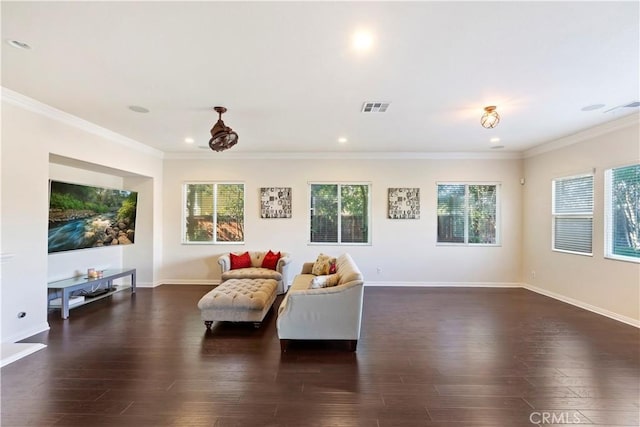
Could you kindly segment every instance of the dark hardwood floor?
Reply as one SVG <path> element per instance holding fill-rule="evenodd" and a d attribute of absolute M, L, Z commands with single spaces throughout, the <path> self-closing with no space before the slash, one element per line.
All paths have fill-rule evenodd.
<path fill-rule="evenodd" d="M 137 295 L 121 294 L 72 310 L 69 320 L 60 320 L 58 310 L 49 314 L 51 330 L 24 341 L 44 342 L 48 347 L 1 369 L 1 426 L 363 426 L 516 426 L 573 424 L 639 426 L 640 330 L 522 289 L 420 288 L 366 288 L 362 334 L 356 354 L 344 351 L 337 345 L 315 342 L 293 343 L 288 353 L 281 354 L 275 326 L 275 312 L 270 313 L 260 330 L 248 325 L 214 323 L 213 333 L 206 333 L 196 303 L 209 288 L 201 286 L 162 286 L 155 289 L 139 289 Z"/>

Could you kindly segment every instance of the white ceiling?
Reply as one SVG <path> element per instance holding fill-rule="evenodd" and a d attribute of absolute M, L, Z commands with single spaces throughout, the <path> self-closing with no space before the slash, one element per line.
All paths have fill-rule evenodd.
<path fill-rule="evenodd" d="M 639 100 L 640 50 L 639 2 L 173 2 L 2 2 L 2 86 L 163 151 L 217 154 L 197 147 L 208 145 L 209 130 L 218 117 L 211 107 L 221 104 L 229 109 L 222 119 L 239 133 L 239 144 L 231 150 L 239 153 L 332 152 L 492 152 L 490 138 L 499 136 L 503 151 L 517 152 L 638 111 L 631 107 L 608 113 L 604 111 Z M 494 130 L 483 129 L 478 121 L 485 105 L 496 105 L 503 120 Z M 369 52 L 355 52 L 350 39 L 357 29 L 368 29 L 375 37 Z M 360 111 L 363 101 L 391 101 L 388 112 L 364 115 Z M 5 40 L 18 40 L 32 46 L 31 50 L 12 49 Z M 129 111 L 131 104 L 146 107 L 151 113 L 142 114 Z M 580 111 L 591 104 L 605 104 L 595 111 Z M 336 142 L 341 135 L 349 139 L 344 145 Z M 195 138 L 195 144 L 185 144 L 185 137 Z"/>

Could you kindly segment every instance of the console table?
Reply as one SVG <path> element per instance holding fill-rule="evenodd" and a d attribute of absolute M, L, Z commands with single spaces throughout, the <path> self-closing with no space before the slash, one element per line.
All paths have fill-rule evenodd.
<path fill-rule="evenodd" d="M 77 307 L 100 299 L 104 297 L 109 296 L 116 292 L 129 288 L 129 286 L 119 287 L 114 287 L 112 281 L 119 278 L 131 276 L 131 284 L 130 288 L 132 294 L 136 292 L 136 268 L 132 269 L 108 269 L 103 271 L 103 277 L 97 278 L 90 278 L 81 276 L 48 283 L 48 289 L 53 290 L 62 291 L 61 302 L 61 318 L 66 320 L 69 316 L 69 302 L 71 293 L 76 290 L 85 288 L 89 286 L 99 286 L 106 283 L 109 292 L 98 297 L 89 299 L 74 306 Z"/>

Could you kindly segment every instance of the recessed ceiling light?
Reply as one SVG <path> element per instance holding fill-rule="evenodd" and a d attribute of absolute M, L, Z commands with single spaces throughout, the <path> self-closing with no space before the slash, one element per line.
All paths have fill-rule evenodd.
<path fill-rule="evenodd" d="M 591 104 L 593 105 L 589 105 L 582 108 L 581 111 L 591 111 L 599 109 L 603 107 L 604 107 L 605 104 Z"/>
<path fill-rule="evenodd" d="M 500 138 L 498 137 L 494 137 L 490 139 L 491 144 L 492 143 L 495 143 L 500 142 Z"/>
<path fill-rule="evenodd" d="M 139 113 L 149 113 L 150 110 L 144 107 L 135 105 L 133 105 L 128 107 L 130 110 Z"/>
<path fill-rule="evenodd" d="M 184 139 L 184 142 L 190 144 L 194 143 L 194 139 L 189 137 L 188 137 Z"/>
<path fill-rule="evenodd" d="M 373 43 L 373 37 L 371 33 L 367 31 L 359 31 L 354 34 L 352 41 L 353 46 L 356 50 L 360 51 L 364 51 L 368 50 L 372 47 Z"/>
<path fill-rule="evenodd" d="M 338 140 L 339 143 L 346 143 L 348 141 L 346 137 L 339 137 Z"/>
<path fill-rule="evenodd" d="M 8 44 L 13 47 L 18 49 L 29 50 L 31 49 L 31 46 L 26 43 L 16 40 L 6 40 L 7 44 Z"/>
<path fill-rule="evenodd" d="M 505 147 L 502 145 L 495 145 L 490 148 L 492 149 L 501 149 Z"/>

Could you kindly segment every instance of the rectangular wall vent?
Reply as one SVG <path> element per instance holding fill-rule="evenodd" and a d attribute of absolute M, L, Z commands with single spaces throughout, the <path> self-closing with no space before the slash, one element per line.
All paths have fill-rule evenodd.
<path fill-rule="evenodd" d="M 388 107 L 389 107 L 390 102 L 364 102 L 362 108 L 361 112 L 366 113 L 382 113 L 386 112 Z"/>

